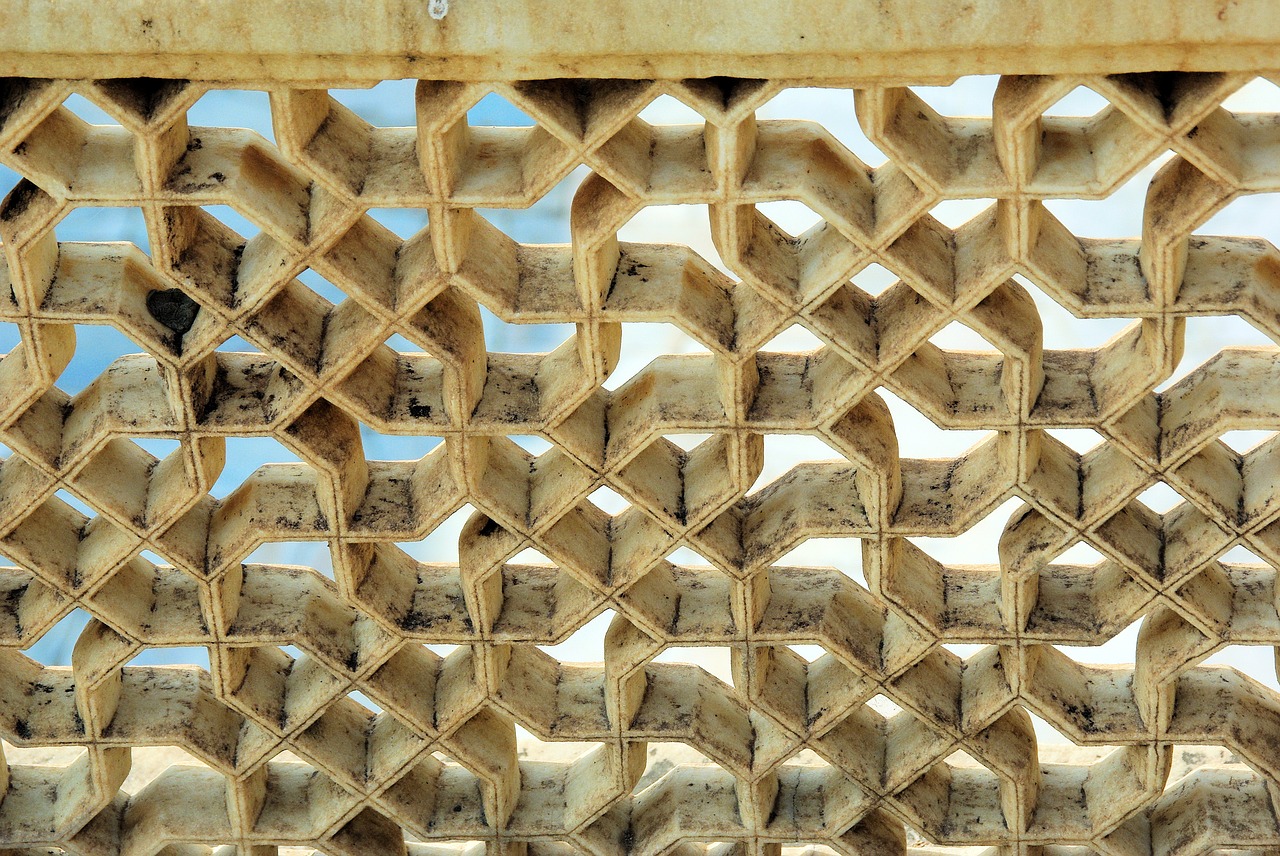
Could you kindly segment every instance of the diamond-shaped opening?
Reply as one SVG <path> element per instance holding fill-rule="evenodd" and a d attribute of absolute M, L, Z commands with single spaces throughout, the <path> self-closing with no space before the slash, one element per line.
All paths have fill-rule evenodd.
<path fill-rule="evenodd" d="M 754 493 L 789 472 L 796 466 L 803 463 L 817 461 L 829 461 L 846 462 L 844 456 L 816 436 L 805 434 L 766 434 L 763 439 L 764 447 L 764 458 L 761 471 L 750 492 Z"/>
<path fill-rule="evenodd" d="M 818 659 L 827 653 L 823 646 L 807 644 L 793 644 L 785 646 L 794 653 L 801 657 L 807 662 L 811 663 Z"/>
<path fill-rule="evenodd" d="M 1111 105 L 1105 98 L 1086 86 L 1080 85 L 1069 92 L 1044 111 L 1042 115 L 1047 116 L 1076 117 L 1092 117 Z"/>
<path fill-rule="evenodd" d="M 261 564 L 303 566 L 313 569 L 329 579 L 336 579 L 331 556 L 327 541 L 309 541 L 283 542 L 269 541 L 260 545 L 241 561 L 245 564 Z"/>
<path fill-rule="evenodd" d="M 531 205 L 523 208 L 475 208 L 474 211 L 513 240 L 525 244 L 569 244 L 572 236 L 570 222 L 573 198 L 579 187 L 590 171 L 585 165 L 579 165 Z"/>
<path fill-rule="evenodd" d="M 336 305 L 347 299 L 347 295 L 341 288 L 327 280 L 314 270 L 307 268 L 300 273 L 297 278 L 301 283 L 330 303 Z"/>
<path fill-rule="evenodd" d="M 877 296 L 899 281 L 899 277 L 895 274 L 877 263 L 870 263 L 864 267 L 852 277 L 852 283 L 869 295 Z"/>
<path fill-rule="evenodd" d="M 824 342 L 802 324 L 796 322 L 776 335 L 758 350 L 768 352 L 791 353 L 808 353 L 823 347 Z"/>
<path fill-rule="evenodd" d="M 413 354 L 420 354 L 424 353 L 421 347 L 408 339 L 399 333 L 394 333 L 386 340 L 386 344 L 394 350 L 400 353 Z"/>
<path fill-rule="evenodd" d="M 437 562 L 456 563 L 458 559 L 458 546 L 459 536 L 466 522 L 475 510 L 470 504 L 465 504 L 442 521 L 421 540 L 413 542 L 400 542 L 396 545 L 412 557 L 422 562 Z"/>
<path fill-rule="evenodd" d="M 603 383 L 604 388 L 611 391 L 617 389 L 637 375 L 656 358 L 672 354 L 710 353 L 709 349 L 674 325 L 664 322 L 627 322 L 622 324 L 622 345 L 620 358 L 613 372 Z"/>
<path fill-rule="evenodd" d="M 40 638 L 26 650 L 26 656 L 46 666 L 63 666 L 70 665 L 72 651 L 77 640 L 91 618 L 88 612 L 77 606 L 45 632 Z"/>
<path fill-rule="evenodd" d="M 599 509 L 611 515 L 618 515 L 630 508 L 631 504 L 623 497 L 607 486 L 602 485 L 589 495 L 588 500 Z"/>
<path fill-rule="evenodd" d="M 402 239 L 409 239 L 428 226 L 429 222 L 429 215 L 425 209 L 417 208 L 375 208 L 365 211 L 372 219 Z"/>
<path fill-rule="evenodd" d="M 275 139 L 268 92 L 253 90 L 213 89 L 201 96 L 197 102 L 187 110 L 187 119 L 189 124 L 196 127 L 241 128 L 256 131 L 272 143 Z"/>
<path fill-rule="evenodd" d="M 356 702 L 369 711 L 374 714 L 380 714 L 383 710 L 381 706 L 363 692 L 356 690 L 348 693 L 348 697 Z"/>
<path fill-rule="evenodd" d="M 179 440 L 170 438 L 152 437 L 131 437 L 130 439 L 150 454 L 159 459 L 163 459 L 182 446 Z"/>
<path fill-rule="evenodd" d="M 508 438 L 525 451 L 532 455 L 538 456 L 551 449 L 554 444 L 542 437 L 534 435 L 508 435 Z"/>
<path fill-rule="evenodd" d="M 704 568 L 715 567 L 713 563 L 689 547 L 682 545 L 677 547 L 666 556 L 667 561 L 673 564 L 687 567 Z"/>
<path fill-rule="evenodd" d="M 953 430 L 940 428 L 926 416 L 886 388 L 880 388 L 876 391 L 884 400 L 892 415 L 899 446 L 899 456 L 905 458 L 928 458 L 957 457 L 994 433 L 990 431 L 974 430 Z"/>
<path fill-rule="evenodd" d="M 936 346 L 945 350 L 995 352 L 999 350 L 982 336 L 979 332 L 959 321 L 952 321 L 928 339 Z"/>
<path fill-rule="evenodd" d="M 715 246 L 712 236 L 709 209 L 707 205 L 684 204 L 647 206 L 637 213 L 618 230 L 618 238 L 622 241 L 640 243 L 659 243 L 688 246 L 708 263 L 727 275 L 732 276 Z"/>
<path fill-rule="evenodd" d="M 1052 560 L 1054 564 L 1089 566 L 1094 566 L 1104 561 L 1106 557 L 1091 545 L 1083 541 L 1079 541 L 1069 547 Z"/>
<path fill-rule="evenodd" d="M 1229 645 L 1211 655 L 1198 665 L 1205 666 L 1225 666 L 1234 668 L 1252 679 L 1276 692 L 1280 692 L 1280 682 L 1277 678 L 1277 665 L 1276 650 L 1275 646 L 1257 645 Z"/>
<path fill-rule="evenodd" d="M 978 198 L 974 199 L 949 199 L 941 201 L 931 209 L 930 214 L 937 220 L 951 229 L 955 229 L 968 222 L 986 210 L 995 202 L 991 199 Z"/>
<path fill-rule="evenodd" d="M 448 765 L 461 766 L 459 762 L 455 758 L 440 750 L 433 750 L 431 754 L 436 760 Z"/>
<path fill-rule="evenodd" d="M 1100 238 L 1139 238 L 1142 233 L 1142 223 L 1147 191 L 1154 174 L 1174 155 L 1169 150 L 1158 155 L 1104 199 L 1097 200 L 1073 199 L 1047 199 L 1044 206 L 1074 234 L 1081 237 Z"/>
<path fill-rule="evenodd" d="M 811 121 L 820 125 L 868 166 L 876 167 L 886 162 L 887 158 L 865 135 L 859 126 L 854 108 L 854 97 L 851 90 L 808 87 L 787 89 L 772 98 L 756 111 L 757 119 L 786 119 Z"/>
<path fill-rule="evenodd" d="M 55 496 L 59 499 L 65 502 L 87 517 L 91 518 L 98 514 L 89 505 L 66 489 L 60 489 L 55 492 Z"/>
<path fill-rule="evenodd" d="M 877 694 L 866 702 L 866 706 L 885 717 L 890 718 L 902 712 L 904 709 L 891 699 L 883 694 Z"/>
<path fill-rule="evenodd" d="M 105 325 L 75 325 L 76 347 L 71 359 L 57 379 L 57 386 L 72 396 L 85 388 L 119 358 L 142 353 L 144 349 L 113 326 Z"/>
<path fill-rule="evenodd" d="M 238 335 L 233 335 L 218 345 L 216 351 L 227 353 L 243 353 L 260 354 L 263 352 L 254 345 Z"/>
<path fill-rule="evenodd" d="M 1251 113 L 1262 112 L 1271 113 L 1280 112 L 1280 87 L 1263 77 L 1256 77 L 1229 96 L 1220 104 L 1223 108 L 1235 113 Z"/>
<path fill-rule="evenodd" d="M 1183 497 L 1173 488 L 1161 480 L 1154 483 L 1136 497 L 1142 504 L 1156 513 L 1163 514 L 1185 501 Z"/>
<path fill-rule="evenodd" d="M 467 123 L 472 126 L 529 127 L 535 124 L 534 120 L 518 107 L 496 92 L 489 92 L 467 111 Z"/>
<path fill-rule="evenodd" d="M 1086 453 L 1104 442 L 1105 438 L 1093 429 L 1083 428 L 1052 428 L 1045 432 L 1076 452 L 1082 454 Z"/>
<path fill-rule="evenodd" d="M 202 211 L 228 227 L 247 240 L 251 239 L 259 233 L 258 227 L 250 220 L 228 205 L 211 205 L 202 207 Z"/>
<path fill-rule="evenodd" d="M 480 308 L 486 347 L 490 352 L 507 353 L 550 353 L 576 333 L 576 326 L 571 323 L 507 323 L 482 304 Z"/>
<path fill-rule="evenodd" d="M 554 566 L 555 564 L 542 553 L 533 547 L 526 547 L 510 558 L 505 564 L 510 565 L 543 566 Z"/>
<path fill-rule="evenodd" d="M 136 207 L 98 207 L 87 206 L 72 208 L 54 228 L 58 241 L 95 242 L 112 242 L 127 241 L 138 247 L 145 253 L 149 253 L 149 244 L 145 221 L 142 210 Z"/>
<path fill-rule="evenodd" d="M 809 229 L 823 222 L 823 218 L 802 202 L 794 200 L 779 200 L 770 202 L 756 203 L 757 210 L 785 232 L 794 237 L 805 234 Z"/>
<path fill-rule="evenodd" d="M 1210 317 L 1190 317 L 1186 319 L 1182 359 L 1170 377 L 1155 387 L 1155 391 L 1162 392 L 1171 388 L 1219 353 L 1223 347 L 1262 346 L 1275 350 L 1277 346 L 1266 334 L 1238 316 L 1214 316 Z"/>
<path fill-rule="evenodd" d="M 996 88 L 999 82 L 999 75 L 972 75 L 959 78 L 948 86 L 911 86 L 913 92 L 941 114 L 948 116 L 990 116 Z"/>
<path fill-rule="evenodd" d="M 615 614 L 613 610 L 606 609 L 573 632 L 566 640 L 554 645 L 539 645 L 538 649 L 564 663 L 604 663 L 604 640 Z"/>
<path fill-rule="evenodd" d="M 1130 665 L 1136 663 L 1136 649 L 1139 630 L 1143 619 L 1139 617 L 1118 633 L 1098 645 L 1088 646 L 1057 645 L 1058 650 L 1078 663 L 1105 665 Z M 1062 562 L 1060 557 L 1056 562 Z"/>
<path fill-rule="evenodd" d="M 1221 562 L 1227 564 L 1250 565 L 1255 566 L 1266 567 L 1271 564 L 1264 561 L 1242 544 L 1236 544 L 1217 558 Z"/>
<path fill-rule="evenodd" d="M 690 451 L 713 436 L 711 433 L 680 433 L 664 435 L 664 438 L 673 443 L 685 451 Z"/>
<path fill-rule="evenodd" d="M 947 651 L 962 659 L 967 659 L 977 653 L 988 647 L 985 643 L 943 643 L 941 647 Z"/>
<path fill-rule="evenodd" d="M 692 108 L 673 96 L 666 94 L 661 94 L 640 111 L 639 116 L 644 121 L 654 125 L 675 124 L 701 124 L 705 121 L 704 117 Z"/>
<path fill-rule="evenodd" d="M 733 680 L 731 662 L 731 651 L 730 647 L 711 645 L 669 645 L 651 660 L 656 663 L 688 664 L 698 666 L 713 676 L 732 686 Z"/>
<path fill-rule="evenodd" d="M 1066 350 L 1099 347 L 1112 339 L 1133 323 L 1133 318 L 1080 318 L 1055 300 L 1031 280 L 1020 274 L 1015 274 L 1013 278 L 1020 286 L 1026 289 L 1034 301 L 1042 323 L 1043 347 L 1047 350 Z"/>
<path fill-rule="evenodd" d="M 302 460 L 291 450 L 272 437 L 226 437 L 225 466 L 209 492 L 217 499 L 224 498 L 238 487 L 256 471 L 266 464 L 298 463 Z"/>
<path fill-rule="evenodd" d="M 175 646 L 173 647 L 148 647 L 140 651 L 126 666 L 195 666 L 210 671 L 209 649 L 204 646 Z"/>
<path fill-rule="evenodd" d="M 1280 211 L 1280 193 L 1253 193 L 1237 197 L 1216 213 L 1194 231 L 1199 235 L 1262 237 L 1280 248 L 1280 226 L 1277 222 Z"/>
<path fill-rule="evenodd" d="M 1263 443 L 1277 436 L 1276 432 L 1264 430 L 1234 430 L 1225 433 L 1218 438 L 1228 447 L 1241 454 L 1247 453 Z"/>
<path fill-rule="evenodd" d="M 398 80 L 385 80 L 371 87 L 355 89 L 330 89 L 328 95 L 371 125 L 378 127 L 416 127 L 415 92 L 417 81 L 412 79 Z"/>
<path fill-rule="evenodd" d="M 773 565 L 780 567 L 832 567 L 853 580 L 865 589 L 868 585 L 863 570 L 861 540 L 849 538 L 809 538 L 776 560 Z"/>
<path fill-rule="evenodd" d="M 946 565 L 999 565 L 998 545 L 1005 526 L 1017 510 L 1023 506 L 1023 500 L 1013 496 L 959 534 L 953 537 L 910 537 L 910 541 L 936 559 Z"/>
<path fill-rule="evenodd" d="M 64 101 L 63 106 L 82 120 L 93 125 L 108 125 L 119 126 L 120 122 L 106 111 L 87 98 L 77 93 L 73 93 Z"/>
<path fill-rule="evenodd" d="M 414 461 L 431 452 L 443 442 L 443 438 L 439 436 L 421 435 L 396 435 L 379 433 L 361 422 L 360 431 L 364 455 L 368 460 L 391 461 Z"/>
<path fill-rule="evenodd" d="M 981 768 L 984 766 L 963 749 L 956 749 L 944 759 L 946 764 L 953 767 Z"/>
<path fill-rule="evenodd" d="M 440 657 L 445 658 L 462 646 L 455 644 L 427 643 L 423 647 Z"/>

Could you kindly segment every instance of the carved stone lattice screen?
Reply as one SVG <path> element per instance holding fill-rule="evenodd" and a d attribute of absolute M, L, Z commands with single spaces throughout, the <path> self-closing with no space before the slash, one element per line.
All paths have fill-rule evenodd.
<path fill-rule="evenodd" d="M 949 24 L 911 2 L 893 26 L 846 20 L 815 2 L 798 19 L 755 20 L 734 44 L 695 51 L 699 27 L 680 4 L 606 4 L 383 3 L 353 12 L 315 1 L 269 27 L 261 3 L 225 3 L 205 29 L 183 28 L 179 4 L 72 3 L 88 21 L 45 26 L 36 7 L 15 2 L 0 47 L 0 163 L 22 177 L 0 206 L 0 318 L 17 342 L 0 363 L 0 641 L 0 735 L 6 740 L 0 847 L 34 853 L 189 855 L 308 847 L 328 853 L 775 853 L 805 846 L 863 855 L 942 847 L 1150 856 L 1279 846 L 1280 698 L 1265 676 L 1202 663 L 1225 647 L 1279 645 L 1280 439 L 1237 452 L 1223 434 L 1280 429 L 1279 352 L 1222 338 L 1210 360 L 1178 376 L 1189 317 L 1236 317 L 1280 343 L 1280 255 L 1267 240 L 1201 232 L 1206 220 L 1240 198 L 1280 191 L 1280 113 L 1237 113 L 1221 104 L 1265 71 L 1280 23 L 1258 3 L 1219 3 L 1175 25 L 1150 2 L 1040 28 L 1026 22 L 1054 5 L 981 3 Z M 816 121 L 756 118 L 758 108 L 793 86 L 836 88 L 885 163 L 869 168 Z M 1132 238 L 1090 238 L 1067 229 L 1045 200 L 1102 199 L 1160 158 Z M 479 209 L 526 209 L 581 166 L 564 245 L 519 244 Z M 617 232 L 648 207 L 702 204 L 724 272 L 673 233 L 668 243 L 620 242 Z M 330 95 L 329 88 L 416 77 L 415 128 L 374 127 Z M 188 123 L 187 111 L 211 89 L 268 92 L 275 143 L 252 131 Z M 943 429 L 988 432 L 959 458 L 901 453 L 890 395 Z M 58 241 L 57 225 L 80 208 L 138 208 L 148 244 Z M 112 325 L 135 345 L 73 396 L 58 386 L 88 325 Z M 978 118 L 941 115 L 911 86 L 978 72 L 1005 74 Z M 1029 284 L 1078 318 L 1132 321 L 1096 348 L 1054 349 Z M 573 324 L 571 336 L 548 353 L 500 353 L 487 342 L 480 306 L 507 324 Z M 698 352 L 661 356 L 614 389 L 607 379 L 656 321 L 680 328 Z M 273 437 L 283 455 L 219 499 L 210 490 L 241 437 Z M 759 485 L 768 437 L 818 437 L 831 453 Z M 66 667 L 45 666 L 25 653 L 74 609 L 90 615 Z M 325 542 L 332 571 L 245 561 L 262 543 Z M 552 648 L 607 611 L 613 616 L 596 663 L 567 662 Z M 371 460 L 361 433 L 443 439 L 417 460 Z M 469 507 L 449 563 L 421 563 L 405 550 Z M 472 126 L 467 110 L 493 91 L 533 119 L 530 128 Z M 1127 665 L 1101 667 L 1075 655 L 1141 622 Z M 206 648 L 210 668 L 129 665 L 146 648 Z M 786 554 L 814 539 L 840 539 L 841 567 L 793 567 Z M 637 115 L 662 94 L 697 113 L 694 124 L 654 126 Z M 984 552 L 927 539 L 958 537 L 1011 500 Z M 818 222 L 791 236 L 764 213 L 782 199 L 804 204 Z M 1093 117 L 1053 116 L 1052 106 L 1082 85 L 1107 102 Z M 425 212 L 427 227 L 401 238 L 369 212 L 400 207 Z M 730 682 L 680 659 L 681 648 L 726 649 Z M 176 747 L 147 783 L 123 787 L 144 747 Z M 990 200 L 963 224 L 948 226 L 930 212 L 951 199 Z M 990 347 L 959 351 L 931 341 L 958 321 Z M 74 94 L 104 110 L 119 126 L 90 126 L 65 105 Z M 817 339 L 805 354 L 771 345 L 796 324 Z M 1091 429 L 1101 441 L 1085 453 L 1062 441 L 1064 429 Z M 1075 745 L 1039 749 L 1032 715 Z M 1207 746 L 1208 766 L 1170 768 L 1187 745 Z M 1159 483 L 1178 495 L 1157 512 L 1145 500 Z M 336 305 L 299 278 L 311 274 L 337 288 Z M 248 219 L 253 235 L 226 226 L 219 206 Z M 541 55 L 529 39 L 562 18 Z M 24 762 L 62 746 L 61 763 Z"/>

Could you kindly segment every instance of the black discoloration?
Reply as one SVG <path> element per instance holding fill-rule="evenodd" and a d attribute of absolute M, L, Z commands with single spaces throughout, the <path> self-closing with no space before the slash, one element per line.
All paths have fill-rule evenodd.
<path fill-rule="evenodd" d="M 37 186 L 24 178 L 10 192 L 4 203 L 3 210 L 0 214 L 0 219 L 12 220 L 22 215 L 38 197 L 41 192 Z M 15 150 L 15 154 L 21 154 L 21 146 Z"/>
<path fill-rule="evenodd" d="M 147 296 L 146 302 L 148 310 L 153 317 L 167 328 L 181 336 L 191 329 L 200 310 L 201 306 L 177 287 L 164 290 L 152 291 Z"/>
<path fill-rule="evenodd" d="M 131 79 L 109 79 L 99 81 L 99 87 L 110 94 L 116 102 L 132 111 L 143 120 L 149 122 L 157 116 L 161 110 L 185 89 L 188 84 L 187 80 L 171 80 L 155 78 L 135 78 Z M 142 19 L 141 24 L 144 32 L 150 30 L 154 23 L 152 19 Z"/>

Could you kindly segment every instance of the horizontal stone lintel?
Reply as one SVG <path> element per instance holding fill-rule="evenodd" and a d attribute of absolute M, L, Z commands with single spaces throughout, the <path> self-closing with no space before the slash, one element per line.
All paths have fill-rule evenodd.
<path fill-rule="evenodd" d="M 6 0 L 0 22 L 0 75 L 76 78 L 135 77 L 185 78 L 256 84 L 356 85 L 386 79 L 504 80 L 591 77 L 678 79 L 717 76 L 767 78 L 828 83 L 944 82 L 966 74 L 1104 74 L 1161 70 L 1263 71 L 1280 68 L 1280 19 L 1271 0 L 1201 0 L 1187 4 L 1157 0 L 764 0 L 449 0 L 444 16 L 440 0 L 219 0 Z"/>

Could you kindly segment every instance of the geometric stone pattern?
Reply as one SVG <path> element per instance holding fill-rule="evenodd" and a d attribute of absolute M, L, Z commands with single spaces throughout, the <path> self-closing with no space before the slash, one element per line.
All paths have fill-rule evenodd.
<path fill-rule="evenodd" d="M 1198 665 L 1225 645 L 1280 646 L 1275 565 L 1280 565 L 1280 440 L 1240 454 L 1219 439 L 1231 430 L 1280 428 L 1276 350 L 1231 347 L 1161 393 L 1180 360 L 1188 316 L 1240 316 L 1280 342 L 1280 254 L 1266 240 L 1196 234 L 1207 218 L 1241 195 L 1280 191 L 1275 114 L 1234 114 L 1219 106 L 1250 74 L 1158 73 L 1079 78 L 1003 77 L 987 118 L 942 117 L 907 86 L 853 89 L 861 129 L 889 160 L 871 170 L 814 122 L 755 119 L 786 80 L 418 82 L 416 128 L 374 128 L 319 88 L 269 90 L 277 147 L 251 131 L 188 126 L 185 112 L 210 85 L 193 81 L 8 79 L 0 87 L 0 162 L 24 176 L 0 208 L 2 320 L 20 328 L 21 343 L 0 362 L 0 551 L 17 566 L 0 570 L 0 737 L 20 747 L 85 747 L 69 766 L 5 765 L 0 842 L 22 852 L 188 854 L 312 847 L 327 853 L 776 854 L 799 845 L 851 854 L 902 853 L 911 839 L 1021 853 L 1180 854 L 1279 846 L 1280 696 L 1237 670 Z M 1150 183 L 1139 238 L 1103 241 L 1075 236 L 1044 207 L 1046 198 L 1103 199 L 1167 149 L 1175 154 Z M 715 244 L 731 278 L 682 245 L 620 243 L 617 230 L 647 205 L 707 204 Z M 570 245 L 521 245 L 475 211 L 530 206 L 581 164 L 590 171 L 572 200 Z M 881 390 L 889 390 L 943 428 L 991 432 L 958 459 L 904 458 Z M 118 243 L 58 243 L 53 227 L 75 207 L 141 207 L 151 252 Z M 1048 350 L 1036 307 L 1018 274 L 1078 317 L 1135 319 L 1097 349 Z M 83 324 L 114 325 L 138 346 L 73 397 L 57 387 Z M 707 351 L 659 358 L 613 392 L 602 385 L 629 346 L 627 322 L 673 323 Z M 575 335 L 549 354 L 501 354 L 486 347 L 480 304 L 508 323 L 574 323 Z M 303 461 L 263 466 L 221 501 L 209 495 L 232 437 L 271 436 Z M 1021 499 L 987 565 L 912 540 L 959 535 L 1011 497 Z M 753 491 L 771 434 L 812 434 L 834 451 Z M 74 607 L 91 614 L 67 668 L 44 667 L 23 653 Z M 327 541 L 334 572 L 243 562 L 262 542 Z M 200 763 L 169 768 L 136 794 L 121 790 L 135 746 L 179 746 Z M 844 538 L 866 578 L 780 561 L 810 538 Z M 607 609 L 615 613 L 598 663 L 562 662 L 546 651 Z M 401 550 L 469 504 L 454 563 L 423 563 Z M 418 461 L 367 460 L 359 428 L 444 440 Z M 1141 619 L 1134 661 L 1115 668 L 1078 663 L 1058 646 L 1096 646 Z M 531 128 L 469 127 L 466 111 L 493 90 L 535 119 Z M 682 645 L 729 648 L 733 683 L 657 655 Z M 1176 745 L 1224 746 L 1242 762 L 1169 777 Z M 212 668 L 126 666 L 141 649 L 204 645 Z M 663 92 L 700 113 L 703 124 L 651 127 L 637 113 Z M 785 234 L 756 205 L 796 199 L 821 217 L 803 236 Z M 427 211 L 429 227 L 403 241 L 367 213 L 393 206 Z M 1080 83 L 1110 103 L 1090 119 L 1043 115 Z M 989 209 L 953 230 L 929 214 L 942 199 L 993 199 Z M 989 351 L 948 351 L 929 340 L 956 321 L 992 343 Z M 544 761 L 521 754 L 515 728 L 581 748 Z M 650 743 L 685 743 L 701 760 L 646 771 Z M 809 354 L 772 351 L 770 340 L 798 323 L 823 342 Z M 1042 761 L 1030 713 L 1079 745 Z M 78 91 L 121 124 L 91 127 L 62 104 Z M 1092 428 L 1105 442 L 1081 455 L 1048 431 Z M 230 205 L 261 230 L 246 240 L 204 209 Z M 1182 498 L 1163 514 L 1138 499 L 1160 481 Z M 310 268 L 346 295 L 336 306 L 298 280 Z M 858 277 L 874 263 L 897 279 L 875 294 Z M 603 485 L 628 504 L 611 516 L 588 498 Z M 1090 567 L 1058 558 L 1082 542 L 1102 557 Z M 1219 558 L 1240 545 L 1267 564 L 1238 565 Z M 534 457 L 510 438 L 531 434 L 552 444 Z M 134 440 L 178 440 L 161 461 Z M 257 352 L 216 350 L 237 335 Z M 792 646 L 822 646 L 812 662 Z"/>

